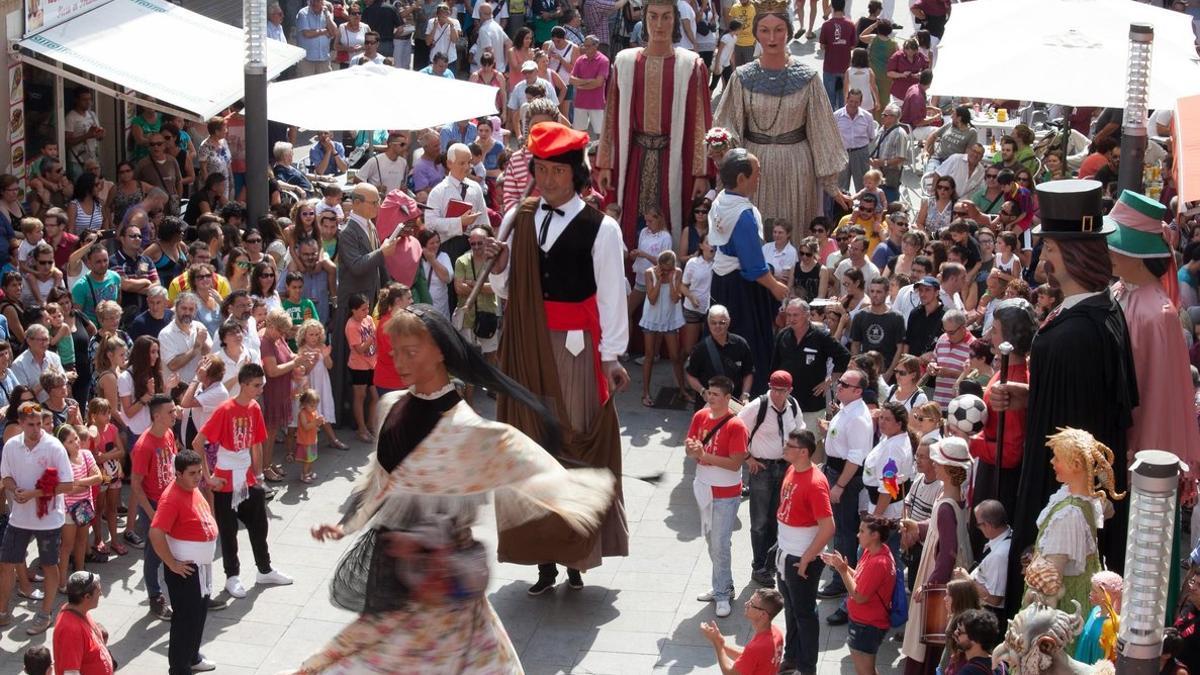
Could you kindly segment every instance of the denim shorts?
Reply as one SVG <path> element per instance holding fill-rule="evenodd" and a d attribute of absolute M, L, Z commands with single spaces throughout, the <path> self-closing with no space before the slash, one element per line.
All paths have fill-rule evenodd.
<path fill-rule="evenodd" d="M 36 537 L 39 563 L 43 566 L 57 565 L 59 561 L 59 552 L 61 540 L 61 528 L 46 530 L 31 530 L 17 527 L 9 524 L 0 540 L 0 563 L 19 563 L 26 562 L 27 553 L 30 540 Z"/>
<path fill-rule="evenodd" d="M 866 654 L 873 655 L 877 653 L 888 630 L 868 625 L 850 621 L 848 625 L 848 645 L 850 649 Z"/>

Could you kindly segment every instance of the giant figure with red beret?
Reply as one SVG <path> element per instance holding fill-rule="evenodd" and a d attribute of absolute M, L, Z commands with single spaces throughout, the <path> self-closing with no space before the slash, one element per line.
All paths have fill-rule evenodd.
<path fill-rule="evenodd" d="M 507 300 L 500 350 L 500 369 L 546 401 L 564 425 L 564 464 L 608 468 L 617 479 L 617 495 L 598 533 L 585 539 L 552 515 L 500 534 L 498 557 L 503 561 L 539 565 L 539 579 L 528 591 L 534 596 L 554 587 L 558 565 L 567 566 L 569 586 L 582 588 L 581 572 L 599 566 L 603 557 L 628 555 L 628 531 L 620 489 L 621 441 L 613 394 L 627 386 L 630 378 L 617 359 L 626 350 L 628 335 L 621 228 L 615 220 L 588 205 L 579 196 L 591 181 L 585 158 L 589 135 L 555 122 L 541 122 L 530 129 L 528 147 L 533 157 L 531 172 L 540 197 L 527 198 L 505 215 L 501 230 L 503 241 L 489 241 L 489 252 L 497 258 L 490 278 L 494 291 Z M 543 436 L 542 420 L 526 408 L 501 396 L 498 402 L 498 418 L 537 439 Z"/>

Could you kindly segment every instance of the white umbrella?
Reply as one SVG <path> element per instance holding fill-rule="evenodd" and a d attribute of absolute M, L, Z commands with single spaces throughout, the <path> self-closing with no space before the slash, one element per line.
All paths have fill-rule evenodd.
<path fill-rule="evenodd" d="M 1077 106 L 1125 107 L 1129 24 L 1146 23 L 1155 27 L 1149 99 L 1150 109 L 1173 108 L 1178 97 L 1200 92 L 1200 68 L 1190 16 L 1129 0 L 981 0 L 956 4 L 939 47 L 930 94 L 938 95 L 1031 101 Z"/>
<path fill-rule="evenodd" d="M 380 65 L 367 64 L 336 71 L 270 84 L 268 91 L 268 117 L 272 120 L 307 129 L 327 130 L 418 129 L 496 114 L 496 88 L 489 86 Z"/>

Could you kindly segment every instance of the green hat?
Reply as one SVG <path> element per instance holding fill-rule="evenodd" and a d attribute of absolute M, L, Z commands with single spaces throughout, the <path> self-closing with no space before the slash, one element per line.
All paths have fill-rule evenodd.
<path fill-rule="evenodd" d="M 1116 230 L 1106 236 L 1111 250 L 1133 258 L 1151 258 L 1168 257 L 1172 255 L 1169 245 L 1163 236 L 1163 219 L 1166 214 L 1166 207 L 1159 202 L 1143 195 L 1124 189 L 1112 210 L 1104 219 L 1107 224 L 1116 224 Z"/>

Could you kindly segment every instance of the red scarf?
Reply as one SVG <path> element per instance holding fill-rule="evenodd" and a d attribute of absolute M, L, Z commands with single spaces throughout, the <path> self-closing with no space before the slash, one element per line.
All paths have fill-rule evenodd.
<path fill-rule="evenodd" d="M 35 488 L 41 491 L 42 495 L 37 498 L 37 514 L 38 518 L 42 518 L 46 516 L 49 510 L 52 500 L 56 497 L 56 489 L 59 483 L 59 478 L 57 468 L 49 466 L 35 484 Z"/>

